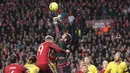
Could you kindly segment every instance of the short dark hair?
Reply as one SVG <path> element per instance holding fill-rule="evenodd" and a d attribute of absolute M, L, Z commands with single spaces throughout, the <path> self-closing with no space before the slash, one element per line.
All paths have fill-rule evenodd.
<path fill-rule="evenodd" d="M 29 57 L 29 61 L 31 61 L 31 63 L 35 63 L 36 61 L 37 60 L 35 55 L 33 55 Z"/>
<path fill-rule="evenodd" d="M 10 59 L 10 63 L 16 63 L 17 60 L 17 56 L 15 55 L 11 55 Z"/>

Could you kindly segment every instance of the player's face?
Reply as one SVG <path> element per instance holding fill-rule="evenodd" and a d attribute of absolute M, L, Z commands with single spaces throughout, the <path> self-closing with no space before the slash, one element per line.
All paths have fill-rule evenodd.
<path fill-rule="evenodd" d="M 114 61 L 117 61 L 115 62 L 120 61 L 120 54 L 116 53 L 114 57 Z"/>
<path fill-rule="evenodd" d="M 65 39 L 66 35 L 67 34 L 63 34 L 62 37 L 63 40 L 66 41 L 66 37 Z"/>
<path fill-rule="evenodd" d="M 84 61 L 81 61 L 80 63 L 80 67 L 82 67 L 84 65 Z"/>
<path fill-rule="evenodd" d="M 87 72 L 88 68 L 86 66 L 82 66 L 82 68 L 81 68 L 83 72 Z"/>
<path fill-rule="evenodd" d="M 109 63 L 103 63 L 103 68 L 106 68 L 108 64 Z"/>
<path fill-rule="evenodd" d="M 90 59 L 86 57 L 84 60 L 87 64 L 90 64 Z"/>

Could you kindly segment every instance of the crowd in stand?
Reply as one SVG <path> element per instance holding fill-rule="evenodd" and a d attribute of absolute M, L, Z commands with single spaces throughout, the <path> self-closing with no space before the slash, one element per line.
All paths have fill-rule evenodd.
<path fill-rule="evenodd" d="M 71 71 L 77 70 L 79 67 L 79 63 L 81 59 L 85 56 L 91 56 L 92 60 L 91 62 L 96 66 L 99 71 L 102 67 L 101 65 L 103 60 L 111 61 L 113 60 L 113 56 L 117 51 L 121 51 L 123 54 L 123 59 L 128 62 L 128 65 L 130 65 L 130 59 L 129 61 L 130 53 L 130 26 L 129 22 L 130 16 L 130 1 L 128 0 L 122 0 L 124 1 L 118 0 L 57 0 L 60 6 L 58 11 L 56 12 L 51 12 L 48 8 L 48 6 L 51 1 L 49 0 L 8 0 L 4 3 L 1 3 L 0 6 L 0 59 L 0 69 L 1 69 L 7 65 L 11 54 L 16 54 L 19 59 L 20 63 L 24 64 L 29 56 L 29 55 L 34 54 L 36 54 L 37 50 L 38 47 L 40 43 L 44 42 L 44 37 L 49 34 L 56 38 L 55 25 L 54 27 L 52 18 L 60 14 L 62 15 L 62 24 L 61 21 L 58 25 L 61 34 L 65 32 L 69 32 L 72 36 L 73 40 L 72 41 L 70 51 L 71 49 L 70 58 L 71 66 L 73 70 Z M 100 35 L 97 33 L 98 31 L 90 26 L 88 26 L 92 24 L 85 24 L 86 20 L 99 20 L 102 19 L 111 19 L 114 21 L 110 24 L 109 31 Z"/>

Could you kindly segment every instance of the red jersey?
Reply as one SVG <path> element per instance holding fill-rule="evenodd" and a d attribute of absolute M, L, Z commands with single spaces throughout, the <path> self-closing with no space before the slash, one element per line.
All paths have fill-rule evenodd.
<path fill-rule="evenodd" d="M 16 64 L 9 64 L 11 65 L 7 65 L 4 70 L 4 73 L 23 73 L 27 70 L 24 66 Z"/>
<path fill-rule="evenodd" d="M 84 73 L 80 70 L 78 70 L 77 73 Z"/>
<path fill-rule="evenodd" d="M 104 73 L 106 69 L 104 67 L 100 72 L 100 73 Z"/>
<path fill-rule="evenodd" d="M 44 42 L 46 43 L 43 43 L 39 46 L 37 54 L 37 65 L 49 63 L 49 60 L 50 50 L 53 49 L 57 52 L 64 53 L 66 54 L 66 51 L 60 48 L 56 45 L 54 43 L 48 42 Z"/>

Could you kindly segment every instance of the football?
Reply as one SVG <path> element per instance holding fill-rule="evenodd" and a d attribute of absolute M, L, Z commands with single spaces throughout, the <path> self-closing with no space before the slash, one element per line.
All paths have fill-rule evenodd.
<path fill-rule="evenodd" d="M 57 11 L 59 6 L 58 5 L 56 2 L 52 2 L 51 4 L 50 2 L 49 9 L 52 11 Z"/>

